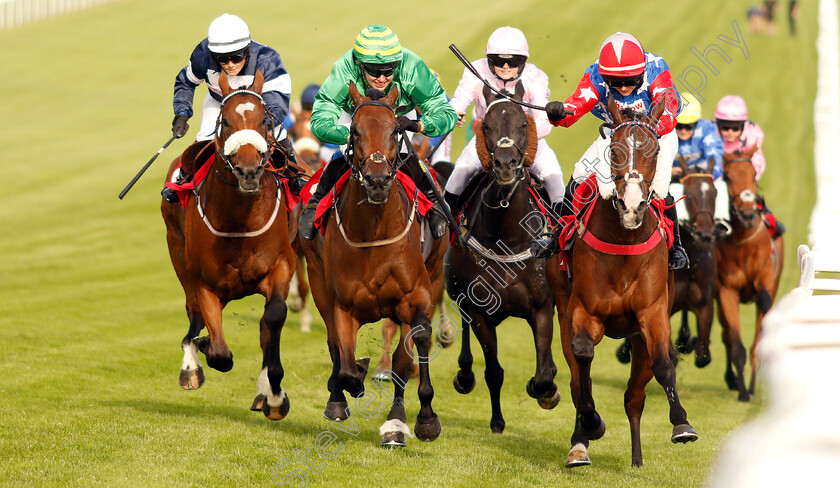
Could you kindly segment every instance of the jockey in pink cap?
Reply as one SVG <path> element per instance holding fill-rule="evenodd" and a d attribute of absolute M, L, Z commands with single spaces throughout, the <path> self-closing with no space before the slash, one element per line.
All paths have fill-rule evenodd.
<path fill-rule="evenodd" d="M 666 167 L 670 178 L 670 170 L 678 149 L 678 139 L 674 129 L 680 108 L 679 94 L 673 83 L 668 65 L 662 58 L 645 50 L 639 40 L 630 34 L 619 32 L 608 37 L 601 46 L 598 60 L 588 67 L 572 95 L 564 102 L 552 101 L 545 106 L 548 120 L 555 126 L 569 127 L 589 112 L 605 122 L 612 123 L 612 119 L 607 109 L 607 100 L 610 95 L 619 108 L 649 113 L 660 101 L 665 100 L 665 110 L 654 129 L 659 137 L 658 167 Z M 565 194 L 566 200 L 563 205 L 563 215 L 572 214 L 572 200 L 575 187 L 592 173 L 593 162 L 602 156 L 599 152 L 599 138 L 596 139 L 577 162 Z M 679 233 L 675 231 L 673 245 L 669 254 L 669 269 L 679 269 L 688 266 L 688 258 L 680 243 Z M 534 246 L 546 250 L 539 255 L 549 254 L 556 250 L 557 245 L 550 242 L 551 236 L 535 240 Z M 665 211 L 666 217 L 676 223 L 677 217 L 675 207 Z M 656 195 L 656 198 L 664 198 L 669 205 L 672 200 L 671 195 Z M 572 115 L 565 115 L 568 110 L 572 111 Z"/>
<path fill-rule="evenodd" d="M 473 67 L 481 74 L 483 78 L 499 90 L 513 94 L 517 83 L 521 83 L 524 90 L 523 101 L 543 107 L 548 102 L 550 94 L 547 74 L 528 61 L 529 47 L 524 33 L 519 29 L 507 26 L 496 29 L 487 40 L 486 57 L 472 62 Z M 533 117 L 537 131 L 538 143 L 534 162 L 528 169 L 543 181 L 552 203 L 559 207 L 562 203 L 565 190 L 562 170 L 555 154 L 544 139 L 553 128 L 545 112 L 523 107 L 526 114 Z M 476 140 L 473 136 L 458 159 L 445 189 L 445 198 L 450 207 L 454 208 L 457 198 L 463 191 L 472 177 L 481 171 L 482 167 L 476 148 Z M 466 68 L 450 103 L 459 117 L 459 126 L 462 125 L 467 108 L 475 102 L 475 119 L 483 119 L 488 108 L 482 92 L 485 84 Z"/>
<path fill-rule="evenodd" d="M 762 176 L 766 165 L 761 146 L 764 138 L 764 134 L 761 128 L 748 118 L 748 112 L 746 102 L 738 95 L 726 95 L 717 103 L 715 114 L 715 123 L 719 134 L 723 142 L 724 152 L 729 153 L 744 151 L 756 145 L 756 150 L 751 160 L 756 172 L 756 182 Z M 776 220 L 775 232 L 774 237 L 782 235 L 786 229 L 782 223 Z M 764 213 L 772 215 L 773 214 L 761 198 Z"/>

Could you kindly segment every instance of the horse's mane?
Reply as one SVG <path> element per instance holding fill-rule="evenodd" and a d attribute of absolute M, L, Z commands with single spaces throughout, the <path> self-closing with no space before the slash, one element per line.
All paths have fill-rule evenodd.
<path fill-rule="evenodd" d="M 476 145 L 476 150 L 484 171 L 490 171 L 492 162 L 485 140 L 484 135 L 483 121 L 481 120 L 476 123 L 475 131 Z M 525 151 L 525 167 L 529 167 L 533 164 L 538 144 L 538 136 L 535 121 L 531 115 L 526 114 L 526 118 L 528 122 L 527 132 L 528 136 L 528 142 Z"/>

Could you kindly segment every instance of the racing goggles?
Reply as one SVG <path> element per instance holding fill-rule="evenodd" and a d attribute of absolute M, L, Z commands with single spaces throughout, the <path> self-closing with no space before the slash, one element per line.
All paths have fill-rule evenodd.
<path fill-rule="evenodd" d="M 625 87 L 639 87 L 642 83 L 642 76 L 640 75 L 630 77 L 610 77 L 604 76 L 604 80 L 608 86 L 614 89 L 619 89 Z"/>
<path fill-rule="evenodd" d="M 360 63 L 364 71 L 373 78 L 377 78 L 381 76 L 389 77 L 393 75 L 396 69 L 399 65 L 399 62 L 391 62 L 393 63 L 376 64 Z"/>
<path fill-rule="evenodd" d="M 527 61 L 527 57 L 523 55 L 497 54 L 488 54 L 487 57 L 489 63 L 493 66 L 503 68 L 507 64 L 509 68 L 518 68 L 524 65 Z"/>

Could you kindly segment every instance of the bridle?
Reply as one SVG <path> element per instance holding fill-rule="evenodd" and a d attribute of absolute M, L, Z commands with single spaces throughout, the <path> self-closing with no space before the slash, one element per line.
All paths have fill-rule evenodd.
<path fill-rule="evenodd" d="M 746 223 L 749 219 L 743 211 L 736 207 L 736 201 L 752 203 L 754 207 L 758 197 L 756 193 L 749 189 L 745 189 L 732 198 L 730 198 L 730 213 L 735 215 L 742 224 L 746 227 Z M 747 162 L 752 163 L 751 158 L 741 157 L 727 161 L 724 161 L 724 168 L 731 163 L 740 162 Z M 724 179 L 729 185 L 729 178 L 724 171 Z"/>
<path fill-rule="evenodd" d="M 226 169 L 232 174 L 235 167 L 230 158 L 237 151 L 226 146 L 230 137 L 244 131 L 238 131 L 222 140 L 222 131 L 224 116 L 223 116 L 225 104 L 233 97 L 239 95 L 249 95 L 257 98 L 266 115 L 265 120 L 266 133 L 260 134 L 255 131 L 246 134 L 246 143 L 252 143 L 260 150 L 258 137 L 261 137 L 265 144 L 265 149 L 262 153 L 262 157 L 259 166 L 262 170 L 270 167 L 269 161 L 271 154 L 268 142 L 268 134 L 273 134 L 273 117 L 267 109 L 263 97 L 259 94 L 253 91 L 245 89 L 240 89 L 232 92 L 224 97 L 220 105 L 220 111 L 216 121 L 216 126 L 214 139 L 217 155 L 224 161 Z M 216 169 L 216 172 L 224 182 L 235 187 L 236 184 L 228 181 Z"/>
<path fill-rule="evenodd" d="M 706 214 L 710 216 L 714 221 L 714 212 L 705 205 L 701 208 L 697 209 L 695 213 L 689 217 L 687 223 L 690 231 L 694 236 L 694 224 L 696 219 L 700 216 Z M 699 177 L 708 178 L 713 186 L 714 182 L 714 177 L 709 173 L 693 173 L 688 175 L 687 175 L 680 179 L 680 184 L 685 185 L 685 181 L 689 179 Z"/>
<path fill-rule="evenodd" d="M 654 126 L 647 122 L 642 120 L 632 120 L 624 122 L 613 128 L 613 140 L 620 129 L 628 127 L 633 131 L 632 135 L 634 143 L 632 148 L 628 148 L 629 152 L 627 160 L 629 167 L 628 172 L 622 175 L 611 175 L 612 181 L 617 183 L 615 193 L 612 199 L 613 205 L 615 208 L 617 200 L 623 199 L 627 190 L 628 184 L 635 182 L 639 183 L 643 193 L 645 204 L 649 205 L 653 195 L 651 191 L 651 182 L 645 178 L 636 168 L 636 163 L 637 153 L 641 148 L 635 143 L 638 139 L 639 128 L 649 131 L 653 136 L 655 141 L 660 138 Z M 659 144 L 654 142 L 653 147 L 655 148 L 653 153 L 650 157 L 655 159 L 659 151 Z M 603 124 L 601 127 L 602 135 L 604 126 L 608 127 L 612 124 Z M 610 143 L 610 150 L 613 150 L 614 144 Z"/>
<path fill-rule="evenodd" d="M 392 160 L 379 151 L 367 155 L 358 161 L 358 165 L 354 164 L 350 164 L 351 170 L 350 178 L 362 183 L 368 172 L 371 165 L 376 164 L 382 164 L 388 171 L 388 179 L 393 180 L 396 176 L 397 172 L 402 165 L 406 163 L 408 156 L 401 158 L 399 148 L 401 148 L 406 139 L 404 132 L 398 140 L 396 160 Z M 384 102 L 377 100 L 368 100 L 355 107 L 352 117 L 354 119 L 361 108 L 367 106 L 378 106 L 387 107 L 395 115 L 395 108 Z M 348 141 L 346 155 L 351 162 L 355 159 L 355 150 L 354 143 L 355 125 L 351 123 L 351 136 Z"/>
<path fill-rule="evenodd" d="M 515 182 L 505 197 L 503 198 L 497 207 L 487 203 L 485 199 L 485 195 L 492 185 L 496 185 L 501 186 L 495 177 L 490 185 L 484 188 L 480 196 L 482 204 L 491 209 L 507 208 L 512 197 L 519 183 L 525 179 L 526 174 L 524 165 L 526 161 L 527 154 L 524 148 L 517 144 L 513 138 L 507 135 L 503 135 L 496 140 L 492 150 L 489 151 L 491 172 L 492 170 L 495 176 L 495 170 L 492 163 L 495 159 L 496 150 L 500 149 L 515 148 L 518 154 L 518 161 L 515 170 Z M 493 101 L 487 107 L 487 112 L 494 105 L 498 103 L 517 103 L 507 99 L 501 98 Z M 525 146 L 527 147 L 529 133 L 526 132 Z"/>

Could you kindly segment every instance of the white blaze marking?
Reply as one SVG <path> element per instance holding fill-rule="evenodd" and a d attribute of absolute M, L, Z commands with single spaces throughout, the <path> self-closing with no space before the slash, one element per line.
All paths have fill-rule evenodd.
<path fill-rule="evenodd" d="M 253 102 L 249 102 L 245 103 L 242 103 L 237 106 L 235 110 L 243 119 L 244 122 L 246 116 L 245 112 L 251 111 L 255 110 L 256 106 Z"/>

